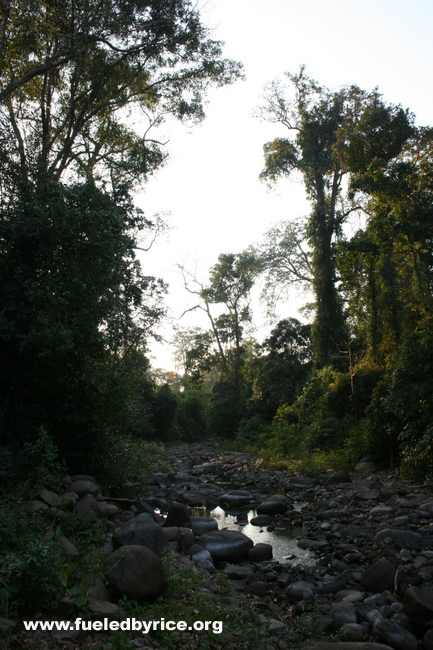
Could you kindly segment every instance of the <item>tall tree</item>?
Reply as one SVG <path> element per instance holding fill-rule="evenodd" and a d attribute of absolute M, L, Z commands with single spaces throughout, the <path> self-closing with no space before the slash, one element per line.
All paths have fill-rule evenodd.
<path fill-rule="evenodd" d="M 290 88 L 277 81 L 269 86 L 265 106 L 260 110 L 263 118 L 282 125 L 290 132 L 290 138 L 277 138 L 264 146 L 265 164 L 261 177 L 273 183 L 277 178 L 301 172 L 312 207 L 307 230 L 312 250 L 313 282 L 316 304 L 316 310 L 312 333 L 315 366 L 320 367 L 335 360 L 344 337 L 344 319 L 336 285 L 335 242 L 348 215 L 359 206 L 342 201 L 343 179 L 348 176 L 349 181 L 372 167 L 383 169 L 400 151 L 412 131 L 411 116 L 399 106 L 386 106 L 377 90 L 368 93 L 355 86 L 345 87 L 338 91 L 332 91 L 320 86 L 306 75 L 302 67 L 298 74 L 286 73 Z"/>

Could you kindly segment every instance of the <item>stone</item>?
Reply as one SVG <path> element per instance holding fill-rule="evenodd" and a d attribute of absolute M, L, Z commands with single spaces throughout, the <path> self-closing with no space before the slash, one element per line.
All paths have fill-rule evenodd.
<path fill-rule="evenodd" d="M 227 509 L 249 506 L 247 505 L 253 500 L 253 495 L 249 491 L 243 490 L 232 490 L 222 495 L 220 495 L 218 500 L 221 507 Z"/>
<path fill-rule="evenodd" d="M 72 559 L 76 558 L 79 554 L 78 550 L 74 544 L 70 540 L 63 536 L 60 536 L 57 541 L 65 558 Z"/>
<path fill-rule="evenodd" d="M 108 518 L 114 517 L 116 515 L 120 512 L 120 509 L 115 504 L 104 502 L 99 502 L 100 513 L 101 517 Z"/>
<path fill-rule="evenodd" d="M 170 504 L 164 526 L 167 527 L 177 526 L 178 527 L 191 527 L 191 520 L 189 511 L 185 504 L 174 501 L 173 500 Z"/>
<path fill-rule="evenodd" d="M 117 620 L 120 614 L 120 610 L 119 606 L 115 604 L 105 600 L 100 600 L 89 597 L 88 604 L 93 620 L 102 620 L 106 618 L 110 620 Z"/>
<path fill-rule="evenodd" d="M 314 598 L 313 585 L 304 581 L 295 581 L 288 586 L 285 592 L 289 599 L 298 602 L 302 600 L 308 601 L 312 601 Z"/>
<path fill-rule="evenodd" d="M 226 575 L 228 578 L 241 580 L 252 574 L 251 567 L 246 565 L 239 565 L 227 564 L 225 568 L 223 569 L 222 573 Z"/>
<path fill-rule="evenodd" d="M 50 506 L 53 507 L 59 506 L 61 503 L 61 501 L 58 495 L 51 491 L 44 489 L 38 493 L 39 498 Z"/>
<path fill-rule="evenodd" d="M 415 622 L 421 625 L 429 625 L 433 624 L 433 591 L 431 590 L 421 589 L 410 585 L 406 590 L 403 602 L 405 612 L 408 617 Z"/>
<path fill-rule="evenodd" d="M 342 574 L 337 576 L 328 578 L 323 581 L 324 582 L 319 582 L 316 586 L 317 592 L 321 594 L 334 594 L 344 589 L 346 585 L 346 580 Z"/>
<path fill-rule="evenodd" d="M 383 590 L 391 590 L 394 586 L 394 578 L 396 570 L 394 566 L 386 559 L 383 558 L 372 564 L 362 575 L 360 583 L 367 591 L 372 592 Z"/>
<path fill-rule="evenodd" d="M 48 504 L 43 501 L 36 499 L 30 502 L 30 503 L 34 510 L 39 511 L 44 511 L 49 510 L 49 508 Z"/>
<path fill-rule="evenodd" d="M 288 507 L 289 503 L 287 497 L 283 495 L 276 494 L 269 497 L 263 502 L 258 506 L 257 511 L 258 515 L 267 515 L 284 514 Z"/>
<path fill-rule="evenodd" d="M 96 478 L 90 475 L 82 474 L 76 474 L 78 475 L 71 476 L 70 479 L 71 483 L 82 480 L 92 482 L 92 483 L 97 484 Z"/>
<path fill-rule="evenodd" d="M 0 616 L 0 635 L 8 635 L 12 633 L 17 625 L 17 622 L 7 618 Z"/>
<path fill-rule="evenodd" d="M 206 495 L 196 490 L 186 491 L 181 493 L 180 497 L 183 502 L 187 505 L 191 507 L 205 507 L 207 504 L 207 500 Z"/>
<path fill-rule="evenodd" d="M 424 649 L 427 650 L 433 650 L 433 629 L 429 629 L 426 633 L 423 640 L 424 642 Z"/>
<path fill-rule="evenodd" d="M 180 529 L 180 533 L 178 542 L 181 550 L 185 553 L 187 553 L 195 543 L 195 537 L 193 533 L 190 529 L 184 528 L 185 529 Z"/>
<path fill-rule="evenodd" d="M 262 514 L 252 518 L 249 523 L 252 525 L 256 526 L 261 527 L 269 525 L 272 521 L 273 520 L 271 516 L 266 514 Z"/>
<path fill-rule="evenodd" d="M 96 578 L 94 583 L 88 588 L 87 592 L 87 596 L 89 599 L 91 598 L 96 600 L 107 601 L 109 600 L 109 597 L 107 589 L 104 583 L 100 578 Z"/>
<path fill-rule="evenodd" d="M 93 516 L 95 518 L 100 516 L 100 506 L 92 494 L 86 493 L 77 503 L 72 511 L 79 517 L 89 517 Z"/>
<path fill-rule="evenodd" d="M 349 471 L 345 470 L 340 470 L 335 473 L 331 476 L 329 478 L 326 482 L 326 485 L 334 485 L 342 483 L 348 483 L 352 482 L 352 479 L 350 474 Z"/>
<path fill-rule="evenodd" d="M 218 523 L 215 518 L 209 517 L 204 517 L 192 516 L 191 519 L 191 527 L 194 534 L 198 536 L 218 529 Z"/>
<path fill-rule="evenodd" d="M 366 631 L 362 625 L 355 623 L 346 623 L 341 627 L 340 632 L 340 636 L 342 640 L 352 642 L 359 642 L 363 641 L 366 635 Z"/>
<path fill-rule="evenodd" d="M 350 641 L 337 641 L 336 643 L 330 642 L 326 642 L 322 643 L 316 643 L 312 645 L 305 646 L 305 650 L 393 650 L 389 645 L 385 645 L 382 643 L 374 643 L 370 641 L 364 641 L 361 643 L 353 643 Z"/>
<path fill-rule="evenodd" d="M 391 540 L 393 545 L 400 549 L 406 548 L 407 549 L 420 551 L 421 547 L 421 542 L 422 536 L 419 534 L 412 531 L 397 529 L 385 528 L 376 533 L 374 540 L 378 544 L 385 541 L 388 537 Z"/>
<path fill-rule="evenodd" d="M 113 547 L 117 549 L 122 546 L 138 545 L 148 547 L 156 553 L 161 553 L 159 552 L 169 544 L 161 528 L 153 519 L 150 514 L 144 513 L 135 517 L 126 523 L 118 530 L 113 534 Z"/>
<path fill-rule="evenodd" d="M 367 458 L 363 458 L 357 463 L 355 467 L 355 471 L 359 473 L 368 473 L 375 472 L 377 469 L 377 465 L 375 461 L 370 460 Z"/>
<path fill-rule="evenodd" d="M 331 617 L 337 630 L 346 624 L 354 624 L 358 622 L 357 618 L 357 614 L 354 605 L 348 602 L 342 601 L 333 606 L 331 610 Z"/>
<path fill-rule="evenodd" d="M 273 549 L 271 544 L 265 543 L 258 543 L 248 550 L 248 558 L 254 561 L 258 562 L 272 559 L 273 555 Z"/>
<path fill-rule="evenodd" d="M 417 640 L 414 635 L 409 632 L 409 631 L 398 625 L 392 620 L 383 619 L 378 621 L 374 627 L 374 633 L 378 636 L 379 640 L 389 645 L 396 650 L 418 650 L 418 645 Z"/>
<path fill-rule="evenodd" d="M 266 595 L 268 591 L 268 587 L 265 581 L 254 581 L 249 584 L 248 591 L 253 595 L 261 597 Z"/>
<path fill-rule="evenodd" d="M 290 477 L 289 480 L 289 485 L 295 487 L 304 489 L 308 489 L 313 487 L 317 484 L 315 480 L 308 477 L 305 477 L 297 476 L 295 477 Z"/>
<path fill-rule="evenodd" d="M 207 551 L 204 547 L 194 543 L 190 550 L 191 559 L 192 559 L 194 563 L 200 562 L 205 560 L 212 562 L 212 557 L 208 550 Z"/>
<path fill-rule="evenodd" d="M 111 586 L 119 593 L 131 599 L 140 601 L 158 596 L 163 592 L 165 585 L 162 562 L 157 554 L 148 547 L 139 545 L 125 545 L 107 557 L 104 563 L 104 573 Z"/>
<path fill-rule="evenodd" d="M 241 532 L 229 530 L 223 530 L 219 531 L 213 531 L 200 536 L 205 547 L 211 554 L 214 559 L 223 560 L 235 560 L 240 559 L 246 556 L 249 550 L 253 545 L 253 541 Z"/>
<path fill-rule="evenodd" d="M 180 531 L 178 527 L 176 526 L 172 526 L 170 527 L 164 527 L 163 526 L 162 531 L 168 542 L 176 542 L 178 539 L 180 535 Z"/>
<path fill-rule="evenodd" d="M 80 498 L 87 494 L 91 494 L 94 498 L 99 494 L 99 490 L 98 486 L 94 482 L 87 480 L 79 479 L 72 482 L 68 487 L 68 492 L 75 492 Z"/>

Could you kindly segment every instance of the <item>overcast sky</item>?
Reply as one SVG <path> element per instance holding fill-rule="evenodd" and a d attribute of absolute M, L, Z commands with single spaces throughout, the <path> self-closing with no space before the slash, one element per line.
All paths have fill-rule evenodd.
<path fill-rule="evenodd" d="M 171 286 L 167 301 L 173 319 L 160 328 L 167 342 L 173 337 L 172 322 L 184 327 L 197 325 L 207 328 L 208 324 L 195 311 L 177 321 L 183 311 L 195 304 L 184 290 L 176 263 L 186 263 L 191 268 L 197 264 L 200 277 L 205 280 L 209 268 L 216 263 L 219 254 L 240 252 L 252 243 L 257 242 L 274 223 L 307 214 L 309 207 L 305 199 L 302 184 L 284 180 L 272 192 L 257 178 L 263 166 L 263 144 L 284 133 L 281 127 L 261 122 L 252 115 L 260 103 L 264 85 L 287 71 L 296 73 L 302 64 L 307 65 L 307 73 L 323 85 L 333 89 L 353 82 L 368 91 L 377 86 L 387 102 L 399 104 L 415 112 L 417 125 L 432 124 L 433 0 L 200 0 L 202 21 L 213 29 L 213 38 L 225 41 L 224 56 L 244 63 L 246 79 L 228 87 L 211 91 L 208 97 L 207 118 L 202 125 L 189 129 L 171 122 L 164 125 L 170 159 L 136 198 L 148 217 L 155 213 L 167 213 L 171 230 L 168 236 L 157 241 L 151 251 L 140 258 L 145 272 L 165 279 Z M 152 365 L 170 370 L 174 368 L 169 345 L 165 344 L 151 346 Z M 297 309 L 303 302 L 295 297 L 279 307 L 280 316 L 298 316 Z M 261 307 L 255 302 L 256 337 L 260 340 L 267 332 Z"/>

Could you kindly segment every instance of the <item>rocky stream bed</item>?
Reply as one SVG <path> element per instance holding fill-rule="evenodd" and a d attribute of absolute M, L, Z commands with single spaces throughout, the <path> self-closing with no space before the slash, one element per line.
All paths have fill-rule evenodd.
<path fill-rule="evenodd" d="M 318 650 L 418 650 L 433 650 L 433 493 L 430 486 L 417 486 L 385 472 L 375 472 L 369 463 L 358 466 L 356 473 L 329 472 L 316 479 L 291 475 L 284 471 L 268 471 L 244 453 L 221 454 L 212 443 L 177 446 L 168 450 L 169 470 L 152 475 L 148 488 L 135 499 L 103 498 L 91 476 L 71 477 L 71 484 L 61 498 L 71 499 L 75 513 L 90 511 L 112 519 L 113 535 L 107 547 L 104 567 L 105 583 L 98 581 L 88 589 L 88 603 L 94 619 L 119 618 L 118 597 L 122 595 L 138 600 L 160 597 L 164 592 L 165 580 L 159 555 L 168 548 L 177 570 L 204 574 L 211 590 L 218 576 L 225 575 L 230 590 L 220 597 L 222 605 L 233 610 L 240 609 L 248 602 L 255 603 L 259 624 L 266 626 L 267 638 L 261 648 L 296 648 L 289 623 L 297 617 L 314 618 L 317 628 L 335 636 L 333 641 L 307 640 L 302 647 Z M 56 508 L 56 499 L 47 492 L 34 502 L 36 508 Z M 137 636 L 131 641 L 135 647 L 165 647 L 156 640 Z M 180 635 L 178 647 L 188 647 L 187 635 Z M 66 552 L 73 553 L 66 540 L 61 540 Z M 111 648 L 108 638 L 105 647 Z"/>

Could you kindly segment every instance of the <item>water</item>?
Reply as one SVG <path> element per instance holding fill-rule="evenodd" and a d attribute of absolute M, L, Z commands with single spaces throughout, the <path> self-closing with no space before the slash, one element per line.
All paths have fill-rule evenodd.
<path fill-rule="evenodd" d="M 254 544 L 261 543 L 267 543 L 272 545 L 273 549 L 273 559 L 282 562 L 290 562 L 294 564 L 313 565 L 316 559 L 311 552 L 307 550 L 299 548 L 297 544 L 298 539 L 306 536 L 305 530 L 301 527 L 292 526 L 289 521 L 278 522 L 278 527 L 271 531 L 269 531 L 264 527 L 255 526 L 249 523 L 239 522 L 236 515 L 228 513 L 218 506 L 212 510 L 207 510 L 204 508 L 193 508 L 190 513 L 194 516 L 209 516 L 214 518 L 218 523 L 218 528 L 240 531 L 253 540 Z M 256 509 L 248 511 L 248 522 L 257 515 Z"/>

